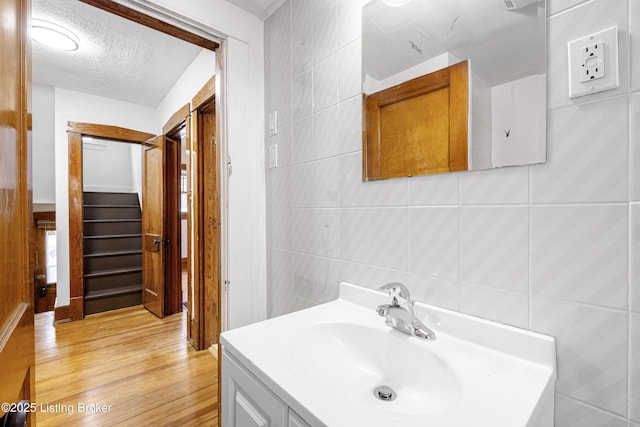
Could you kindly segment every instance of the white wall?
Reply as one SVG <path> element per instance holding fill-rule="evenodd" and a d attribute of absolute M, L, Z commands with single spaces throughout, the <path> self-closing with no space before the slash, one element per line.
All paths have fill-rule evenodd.
<path fill-rule="evenodd" d="M 56 307 L 68 305 L 70 300 L 69 277 L 69 236 L 68 195 L 68 149 L 67 126 L 68 121 L 74 121 L 118 126 L 145 132 L 154 133 L 157 129 L 155 109 L 148 107 L 68 90 L 55 87 L 55 176 L 58 270 L 57 294 Z"/>
<path fill-rule="evenodd" d="M 131 167 L 133 179 L 135 190 L 134 190 L 138 195 L 138 201 L 142 210 L 142 146 L 135 144 L 129 144 L 131 160 Z"/>
<path fill-rule="evenodd" d="M 54 103 L 55 96 L 53 87 L 34 83 L 32 87 L 33 120 L 32 141 L 33 198 L 33 204 L 55 204 L 55 178 L 54 157 L 55 153 L 54 122 Z"/>
<path fill-rule="evenodd" d="M 168 119 L 180 108 L 191 101 L 193 97 L 215 73 L 216 69 L 216 65 L 215 52 L 204 49 L 198 55 L 192 62 L 172 87 L 157 108 L 158 126 L 161 129 Z"/>
<path fill-rule="evenodd" d="M 94 140 L 90 138 L 83 138 L 83 191 L 90 192 L 105 192 L 128 193 L 136 192 L 137 189 L 133 174 L 133 166 L 132 159 L 131 144 L 112 141 L 100 140 Z"/>
<path fill-rule="evenodd" d="M 312 2 L 289 0 L 265 22 L 266 113 L 275 108 L 293 113 L 282 116 L 281 134 L 266 138 L 266 145 L 278 142 L 282 163 L 267 172 L 270 312 L 272 316 L 335 299 L 340 279 L 375 288 L 393 279 L 407 283 L 417 300 L 552 335 L 557 339 L 558 372 L 555 426 L 640 426 L 640 2 L 636 0 L 548 0 L 547 40 L 547 160 L 546 164 L 362 183 L 361 176 L 360 18 L 356 0 Z M 573 100 L 568 99 L 566 42 L 615 25 L 619 26 L 621 88 Z M 313 28 L 313 43 L 303 43 L 306 28 Z"/>

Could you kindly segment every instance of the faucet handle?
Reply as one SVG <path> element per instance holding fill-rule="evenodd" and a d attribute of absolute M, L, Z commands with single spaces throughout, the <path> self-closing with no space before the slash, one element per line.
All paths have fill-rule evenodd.
<path fill-rule="evenodd" d="M 407 287 L 403 284 L 398 282 L 390 282 L 380 287 L 379 290 L 383 290 L 388 291 L 389 295 L 393 298 L 393 305 L 399 305 L 398 301 L 398 297 L 399 297 L 406 301 L 410 306 L 414 304 L 411 298 L 410 292 Z"/>

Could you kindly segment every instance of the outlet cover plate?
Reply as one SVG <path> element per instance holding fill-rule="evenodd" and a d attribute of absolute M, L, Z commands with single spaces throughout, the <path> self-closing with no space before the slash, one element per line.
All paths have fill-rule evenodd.
<path fill-rule="evenodd" d="M 619 87 L 618 41 L 618 30 L 616 25 L 605 30 L 568 42 L 569 70 L 569 98 L 584 96 Z M 594 62 L 587 63 L 588 56 L 585 52 L 587 48 L 592 49 L 598 44 L 599 58 L 598 72 L 594 79 L 585 79 L 585 67 L 592 66 L 594 72 L 596 67 Z"/>

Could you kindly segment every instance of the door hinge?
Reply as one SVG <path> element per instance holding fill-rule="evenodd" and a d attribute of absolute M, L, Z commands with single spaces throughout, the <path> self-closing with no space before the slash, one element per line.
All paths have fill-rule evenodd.
<path fill-rule="evenodd" d="M 231 156 L 228 156 L 227 164 L 228 168 L 228 176 L 231 176 L 232 174 L 232 161 Z"/>
<path fill-rule="evenodd" d="M 227 291 L 229 287 L 231 282 L 229 281 L 231 280 L 224 280 L 223 283 L 224 287 L 224 291 Z"/>

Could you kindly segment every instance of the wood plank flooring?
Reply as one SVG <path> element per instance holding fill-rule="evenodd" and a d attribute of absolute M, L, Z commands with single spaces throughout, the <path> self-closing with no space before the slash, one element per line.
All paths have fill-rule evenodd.
<path fill-rule="evenodd" d="M 36 331 L 36 426 L 139 426 L 146 425 L 169 426 L 218 426 L 217 402 L 217 361 L 208 350 L 197 352 L 186 342 L 186 313 L 179 313 L 160 320 L 139 306 L 87 316 L 79 321 L 54 325 L 52 312 L 37 314 L 35 319 Z M 110 405 L 109 411 L 104 413 L 87 411 L 94 408 L 87 406 L 82 413 L 82 404 Z"/>

